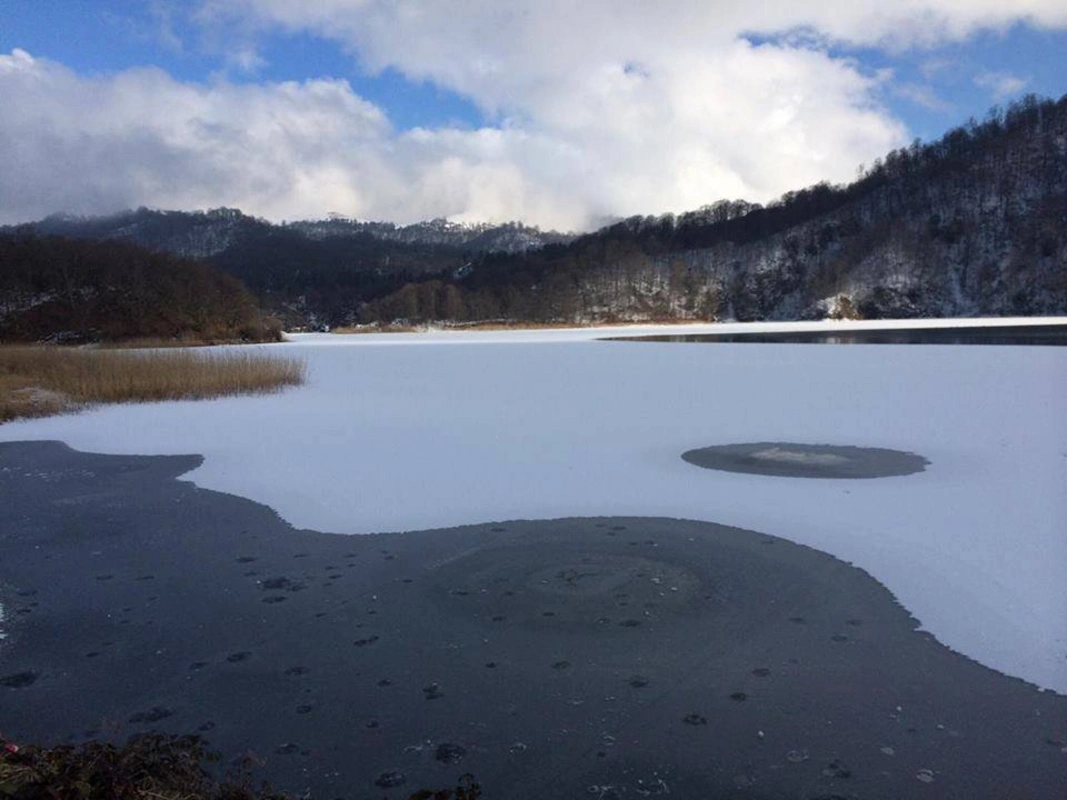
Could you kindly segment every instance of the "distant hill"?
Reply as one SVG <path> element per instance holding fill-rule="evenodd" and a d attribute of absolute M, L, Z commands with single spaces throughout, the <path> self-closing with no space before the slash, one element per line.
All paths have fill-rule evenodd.
<path fill-rule="evenodd" d="M 52 216 L 17 230 L 84 239 L 124 241 L 184 257 L 200 259 L 241 279 L 292 326 L 352 321 L 357 308 L 404 285 L 430 276 L 445 279 L 461 274 L 472 259 L 489 252 L 520 253 L 571 240 L 573 236 L 539 230 L 519 223 L 465 225 L 438 220 L 406 226 L 377 222 L 361 222 L 341 217 L 276 225 L 225 207 L 204 212 L 162 211 L 143 208 L 102 217 Z"/>
<path fill-rule="evenodd" d="M 515 221 L 501 224 L 477 223 L 468 224 L 451 222 L 445 219 L 437 219 L 401 226 L 386 222 L 363 222 L 333 215 L 326 220 L 291 222 L 286 227 L 302 232 L 310 238 L 318 240 L 367 234 L 379 240 L 415 245 L 432 245 L 452 248 L 471 253 L 523 253 L 537 250 L 549 244 L 567 243 L 575 238 L 573 234 L 565 234 L 554 231 L 544 231 Z"/>
<path fill-rule="evenodd" d="M 1067 98 L 1048 102 L 1029 97 L 923 145 L 917 142 L 874 163 L 850 186 L 819 185 L 789 194 L 768 205 L 723 201 L 687 214 L 630 218 L 568 243 L 520 255 L 487 254 L 476 260 L 460 279 L 416 282 L 363 308 L 363 320 L 496 319 L 581 321 L 669 319 L 804 319 L 841 316 L 866 318 L 1067 314 Z"/>
<path fill-rule="evenodd" d="M 134 339 L 180 339 L 201 342 L 240 341 L 272 341 L 280 339 L 280 325 L 263 314 L 254 298 L 238 280 L 207 265 L 124 242 L 98 242 L 22 233 L 0 234 L 0 342 L 39 341 L 67 342 L 120 341 Z"/>
<path fill-rule="evenodd" d="M 914 143 L 877 161 L 846 187 L 821 184 L 788 194 L 766 206 L 742 201 L 721 201 L 686 214 L 630 218 L 577 238 L 521 225 L 461 225 L 440 220 L 406 226 L 338 218 L 275 225 L 228 208 L 195 213 L 141 209 L 101 218 L 52 217 L 18 229 L 81 238 L 127 241 L 182 256 L 198 258 L 244 281 L 263 303 L 291 326 L 360 322 L 502 320 L 584 322 L 620 320 L 866 318 L 1067 314 L 1067 100 L 1040 100 L 1031 96 L 954 130 L 932 144 Z"/>

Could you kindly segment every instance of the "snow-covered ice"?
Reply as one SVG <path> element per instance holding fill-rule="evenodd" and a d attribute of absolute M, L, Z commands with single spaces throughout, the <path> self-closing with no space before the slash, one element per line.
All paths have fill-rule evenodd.
<path fill-rule="evenodd" d="M 268 505 L 296 526 L 341 532 L 398 531 L 509 519 L 601 515 L 662 516 L 713 521 L 762 531 L 809 545 L 856 564 L 883 582 L 939 641 L 995 669 L 1065 693 L 1067 685 L 1067 348 L 1042 347 L 636 343 L 594 341 L 604 330 L 306 336 L 274 349 L 308 358 L 309 385 L 273 396 L 104 408 L 77 415 L 0 426 L 0 440 L 59 439 L 80 450 L 105 453 L 204 454 L 204 465 L 186 476 L 201 486 L 240 495 Z M 916 452 L 932 462 L 924 473 L 868 480 L 795 479 L 708 471 L 684 463 L 681 452 L 715 444 L 767 441 L 866 446 Z M 729 331 L 729 326 L 670 327 L 667 332 Z"/>

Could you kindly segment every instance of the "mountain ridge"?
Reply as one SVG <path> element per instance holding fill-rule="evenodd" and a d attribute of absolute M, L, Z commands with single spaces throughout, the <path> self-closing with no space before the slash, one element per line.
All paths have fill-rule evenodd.
<path fill-rule="evenodd" d="M 37 232 L 84 238 L 119 238 L 207 262 L 241 279 L 291 327 L 331 324 L 489 320 L 577 322 L 695 319 L 808 319 L 822 317 L 1026 315 L 1067 313 L 1067 96 L 1056 101 L 1028 96 L 926 144 L 916 141 L 877 160 L 849 185 L 820 184 L 789 193 L 766 205 L 725 199 L 687 213 L 631 217 L 582 235 L 546 232 L 521 224 L 463 224 L 440 219 L 404 226 L 341 217 L 273 224 L 225 207 L 203 212 L 137 210 L 99 218 L 50 217 L 28 226 Z"/>
<path fill-rule="evenodd" d="M 312 240 L 368 235 L 377 239 L 407 244 L 444 246 L 476 252 L 521 252 L 550 244 L 565 243 L 575 238 L 576 234 L 542 230 L 518 221 L 499 223 L 477 222 L 457 222 L 440 218 L 402 225 L 386 221 L 368 221 L 333 214 L 321 219 L 298 220 L 275 223 L 226 206 L 194 211 L 142 207 L 101 215 L 52 214 L 36 222 L 0 227 L 7 231 L 28 227 L 40 233 L 80 238 L 119 239 L 193 258 L 211 257 L 233 245 L 233 237 L 260 229 L 281 229 L 299 233 Z"/>
<path fill-rule="evenodd" d="M 688 214 L 633 217 L 576 239 L 564 248 L 546 248 L 521 259 L 488 255 L 460 282 L 413 285 L 367 306 L 364 321 L 439 319 L 443 300 L 451 315 L 481 318 L 588 321 L 815 319 L 825 317 L 887 317 L 1063 314 L 1067 309 L 1067 95 L 1056 102 L 1029 96 L 926 145 L 917 141 L 878 160 L 853 183 L 843 186 L 817 185 L 791 193 L 766 206 L 725 200 Z"/>

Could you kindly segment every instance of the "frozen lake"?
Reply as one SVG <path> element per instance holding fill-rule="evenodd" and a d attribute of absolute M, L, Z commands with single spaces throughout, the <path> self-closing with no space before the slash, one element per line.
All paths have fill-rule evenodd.
<path fill-rule="evenodd" d="M 274 396 L 105 408 L 74 416 L 0 426 L 0 440 L 57 439 L 83 451 L 136 454 L 202 453 L 205 464 L 185 477 L 200 485 L 267 504 L 295 526 L 350 533 L 412 530 L 500 520 L 593 516 L 658 516 L 713 521 L 781 536 L 848 560 L 876 577 L 944 644 L 1002 672 L 1067 693 L 1067 350 L 1052 347 L 910 346 L 807 347 L 789 344 L 686 346 L 668 343 L 594 341 L 606 331 L 567 331 L 294 337 L 293 343 L 268 346 L 309 360 L 309 385 Z M 864 480 L 803 479 L 703 470 L 681 460 L 683 451 L 743 442 L 787 442 L 883 448 L 914 453 L 931 462 L 922 473 Z"/>

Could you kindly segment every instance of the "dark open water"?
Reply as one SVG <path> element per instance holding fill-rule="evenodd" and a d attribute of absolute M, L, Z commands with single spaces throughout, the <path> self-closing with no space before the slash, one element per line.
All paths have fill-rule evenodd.
<path fill-rule="evenodd" d="M 1051 324 L 1044 325 L 960 328 L 943 329 L 939 328 L 862 330 L 844 331 L 807 331 L 712 334 L 675 334 L 623 337 L 611 337 L 611 341 L 696 342 L 703 343 L 793 343 L 816 344 L 941 344 L 1067 346 L 1067 325 Z"/>

